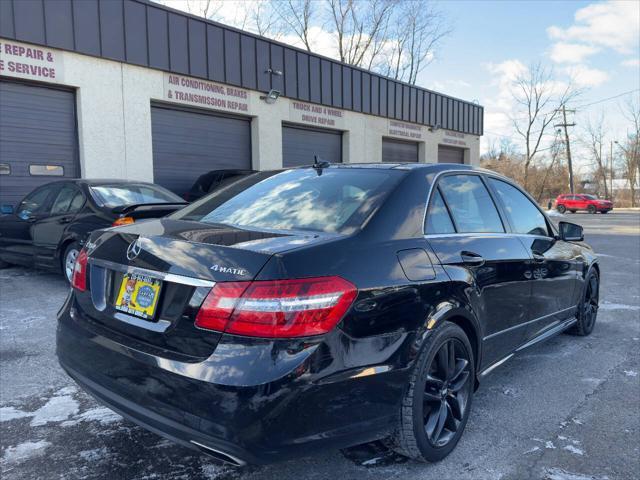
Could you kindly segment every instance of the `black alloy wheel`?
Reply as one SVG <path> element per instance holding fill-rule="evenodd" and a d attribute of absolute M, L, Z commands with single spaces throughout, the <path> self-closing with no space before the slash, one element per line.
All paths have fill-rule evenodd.
<path fill-rule="evenodd" d="M 585 284 L 585 290 L 581 302 L 578 306 L 577 319 L 575 326 L 570 329 L 569 332 L 580 336 L 586 336 L 593 332 L 597 316 L 599 305 L 599 279 L 596 272 L 592 271 L 588 274 Z"/>
<path fill-rule="evenodd" d="M 588 213 L 593 214 L 597 213 L 595 212 L 597 211 L 595 206 L 593 205 L 589 205 L 588 208 Z"/>
<path fill-rule="evenodd" d="M 557 211 L 562 214 L 564 214 L 566 211 L 566 207 L 563 205 L 558 205 L 557 207 Z"/>
<path fill-rule="evenodd" d="M 445 322 L 429 336 L 417 361 L 401 409 L 399 426 L 393 438 L 393 447 L 401 454 L 417 460 L 435 462 L 445 457 L 454 449 L 464 430 L 469 416 L 474 388 L 475 370 L 472 350 L 464 331 L 457 325 L 449 322 Z"/>
<path fill-rule="evenodd" d="M 432 361 L 426 380 L 423 405 L 424 425 L 428 440 L 435 447 L 443 447 L 454 437 L 465 415 L 468 404 L 471 382 L 471 373 L 470 360 L 464 346 L 459 340 L 453 338 L 446 341 L 440 348 Z"/>

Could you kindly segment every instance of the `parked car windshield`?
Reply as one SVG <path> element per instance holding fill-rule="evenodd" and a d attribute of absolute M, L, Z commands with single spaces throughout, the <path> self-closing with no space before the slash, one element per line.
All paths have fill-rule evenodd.
<path fill-rule="evenodd" d="M 366 218 L 378 207 L 384 197 L 406 173 L 401 171 L 365 169 L 330 168 L 319 170 L 307 168 L 283 171 L 249 186 L 230 197 L 222 190 L 219 195 L 214 194 L 172 215 L 171 218 L 224 224 L 241 227 L 275 230 L 309 230 L 313 231 L 347 233 L 361 227 Z"/>
<path fill-rule="evenodd" d="M 157 203 L 182 203 L 185 201 L 171 192 L 157 185 L 141 184 L 116 184 L 112 185 L 102 185 L 90 187 L 91 194 L 98 205 L 109 208 L 113 208 L 127 205 Z"/>

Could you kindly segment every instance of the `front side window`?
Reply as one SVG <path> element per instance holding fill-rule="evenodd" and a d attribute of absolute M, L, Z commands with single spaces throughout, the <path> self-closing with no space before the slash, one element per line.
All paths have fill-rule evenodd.
<path fill-rule="evenodd" d="M 548 230 L 545 218 L 538 208 L 520 191 L 513 186 L 503 181 L 492 178 L 488 181 L 497 193 L 504 206 L 515 233 L 535 235 L 548 236 Z"/>
<path fill-rule="evenodd" d="M 171 192 L 157 185 L 137 184 L 118 184 L 114 185 L 107 185 L 91 186 L 90 190 L 95 200 L 101 207 L 112 208 L 128 205 L 158 203 L 182 203 L 185 201 Z"/>
<path fill-rule="evenodd" d="M 318 171 L 311 169 L 292 169 L 275 174 L 267 172 L 270 176 L 257 182 L 252 175 L 246 178 L 247 188 L 234 188 L 245 185 L 245 181 L 241 180 L 224 190 L 171 215 L 172 218 L 222 224 L 240 227 L 274 230 L 302 230 L 343 233 L 349 233 L 360 227 L 369 214 L 378 208 L 383 199 L 406 173 L 401 171 L 365 169 L 331 168 Z"/>
<path fill-rule="evenodd" d="M 490 195 L 481 178 L 475 175 L 448 175 L 439 181 L 439 186 L 453 218 L 458 233 L 503 233 L 504 229 L 498 212 Z"/>
<path fill-rule="evenodd" d="M 16 214 L 21 218 L 25 219 L 36 213 L 43 213 L 46 205 L 47 199 L 52 190 L 51 186 L 37 190 L 28 195 L 19 205 Z"/>
<path fill-rule="evenodd" d="M 440 193 L 439 189 L 436 189 L 429 207 L 425 229 L 425 234 L 443 234 L 454 233 L 455 229 L 445 204 Z"/>

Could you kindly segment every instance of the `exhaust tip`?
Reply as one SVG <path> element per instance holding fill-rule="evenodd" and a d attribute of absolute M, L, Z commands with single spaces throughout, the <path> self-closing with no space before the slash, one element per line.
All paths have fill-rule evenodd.
<path fill-rule="evenodd" d="M 199 451 L 207 455 L 217 459 L 225 463 L 238 467 L 246 466 L 247 462 L 232 455 L 209 446 L 203 444 L 194 440 L 190 440 L 190 443 L 197 447 Z"/>

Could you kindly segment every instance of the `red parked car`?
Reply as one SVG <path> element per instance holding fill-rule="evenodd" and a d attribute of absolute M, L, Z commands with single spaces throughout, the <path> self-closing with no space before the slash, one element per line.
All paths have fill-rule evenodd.
<path fill-rule="evenodd" d="M 559 213 L 564 213 L 567 211 L 574 213 L 579 210 L 585 210 L 592 214 L 599 212 L 605 214 L 613 209 L 613 202 L 608 200 L 598 199 L 595 195 L 581 194 L 564 194 L 558 196 L 556 200 L 556 207 Z"/>

